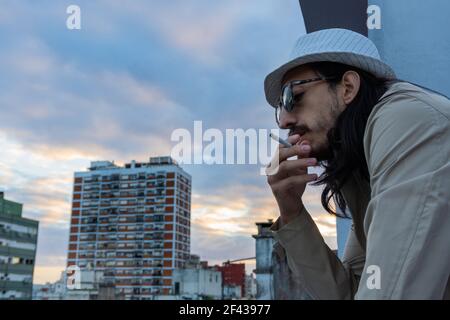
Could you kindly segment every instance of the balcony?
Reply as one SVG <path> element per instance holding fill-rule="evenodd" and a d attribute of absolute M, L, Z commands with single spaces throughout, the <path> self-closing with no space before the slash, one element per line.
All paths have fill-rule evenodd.
<path fill-rule="evenodd" d="M 104 272 L 104 276 L 107 277 L 114 277 L 115 275 L 115 274 L 114 270 L 105 270 Z"/>
<path fill-rule="evenodd" d="M 80 241 L 94 241 L 96 240 L 96 236 L 94 235 L 90 235 L 86 236 L 82 235 L 81 237 L 80 235 Z"/>
<path fill-rule="evenodd" d="M 160 271 L 155 271 L 151 273 L 151 276 L 156 277 L 161 277 L 162 276 L 162 272 Z"/>

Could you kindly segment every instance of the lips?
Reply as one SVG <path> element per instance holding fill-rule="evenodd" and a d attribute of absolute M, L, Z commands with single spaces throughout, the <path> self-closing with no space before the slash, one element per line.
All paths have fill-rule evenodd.
<path fill-rule="evenodd" d="M 304 136 L 306 133 L 305 129 L 300 131 L 296 131 L 291 133 L 290 136 L 293 135 L 294 135 L 298 134 L 300 137 L 299 141 L 295 144 L 298 145 L 299 145 L 305 140 L 306 140 Z"/>
<path fill-rule="evenodd" d="M 291 137 L 291 135 L 295 135 L 297 134 L 301 136 L 304 136 L 302 135 L 306 134 L 306 130 L 296 130 L 298 131 L 294 131 L 289 134 Z"/>

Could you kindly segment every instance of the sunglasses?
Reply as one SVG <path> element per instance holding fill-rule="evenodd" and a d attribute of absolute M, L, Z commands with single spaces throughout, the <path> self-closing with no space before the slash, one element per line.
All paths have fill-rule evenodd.
<path fill-rule="evenodd" d="M 318 77 L 316 78 L 301 80 L 295 80 L 288 83 L 283 86 L 281 92 L 280 100 L 278 105 L 275 109 L 275 115 L 276 121 L 279 126 L 280 122 L 280 114 L 282 109 L 288 112 L 292 112 L 295 106 L 298 101 L 297 97 L 305 92 L 295 95 L 293 91 L 294 86 L 301 85 L 308 83 L 315 82 L 323 80 L 330 80 L 335 78 L 333 77 Z"/>

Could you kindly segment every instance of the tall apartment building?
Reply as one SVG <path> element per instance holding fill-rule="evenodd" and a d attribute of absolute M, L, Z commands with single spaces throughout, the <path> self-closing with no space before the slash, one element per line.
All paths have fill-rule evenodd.
<path fill-rule="evenodd" d="M 144 163 L 131 162 L 122 167 L 108 161 L 93 161 L 88 171 L 75 173 L 67 266 L 75 265 L 81 268 L 103 272 L 105 282 L 114 285 L 118 294 L 125 295 L 125 299 L 152 299 L 155 295 L 172 293 L 174 268 L 183 268 L 190 255 L 190 214 L 191 178 L 171 157 L 155 157 Z"/>
<path fill-rule="evenodd" d="M 0 299 L 19 299 L 32 300 L 32 285 L 38 233 L 38 221 L 36 221 L 22 217 L 22 204 L 4 199 L 4 193 L 0 191 Z"/>

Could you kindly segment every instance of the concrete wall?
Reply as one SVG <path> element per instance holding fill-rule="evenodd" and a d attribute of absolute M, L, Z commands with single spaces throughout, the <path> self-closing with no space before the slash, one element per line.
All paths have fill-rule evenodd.
<path fill-rule="evenodd" d="M 220 272 L 218 271 L 207 269 L 199 269 L 194 268 L 190 269 L 176 269 L 173 276 L 174 282 L 180 282 L 180 295 L 186 295 L 194 297 L 201 296 L 201 295 L 214 297 L 216 299 L 220 299 L 222 296 L 222 277 Z"/>
<path fill-rule="evenodd" d="M 272 259 L 271 253 L 274 242 L 274 238 L 258 238 L 256 242 L 256 270 L 258 270 L 258 272 L 270 272 L 271 267 L 272 263 L 271 261 Z"/>
<path fill-rule="evenodd" d="M 369 4 L 379 5 L 381 12 L 381 29 L 369 30 L 369 38 L 375 42 L 383 59 L 394 68 L 399 78 L 417 83 L 438 91 L 450 96 L 450 39 L 448 18 L 450 13 L 450 0 L 434 0 L 430 1 L 416 0 L 369 0 Z"/>
<path fill-rule="evenodd" d="M 256 240 L 256 267 L 255 271 L 257 292 L 256 293 L 256 299 L 265 300 L 274 298 L 272 285 L 273 277 L 272 273 L 273 267 L 272 253 L 273 247 L 275 240 L 271 237 L 259 236 L 255 238 Z"/>

